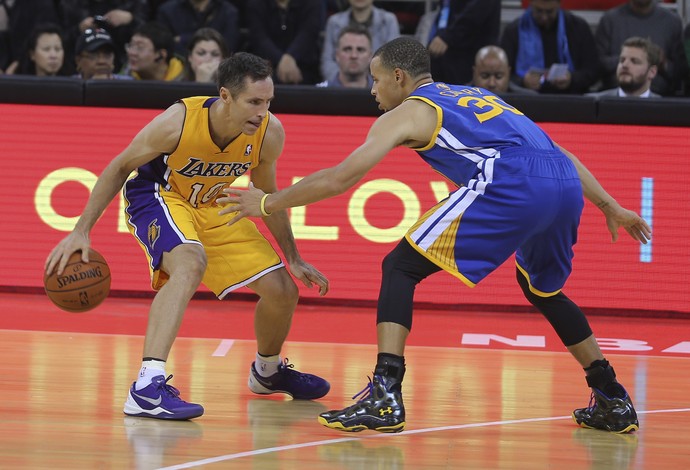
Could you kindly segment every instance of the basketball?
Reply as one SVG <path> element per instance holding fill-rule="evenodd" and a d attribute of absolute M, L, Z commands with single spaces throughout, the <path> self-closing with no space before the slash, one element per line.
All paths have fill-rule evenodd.
<path fill-rule="evenodd" d="M 111 278 L 109 266 L 103 256 L 93 249 L 89 249 L 89 263 L 83 263 L 81 259 L 81 251 L 76 252 L 71 255 L 65 268 L 61 275 L 57 276 L 56 269 L 49 275 L 44 274 L 44 286 L 46 294 L 57 307 L 69 312 L 85 312 L 98 306 L 110 293 Z"/>

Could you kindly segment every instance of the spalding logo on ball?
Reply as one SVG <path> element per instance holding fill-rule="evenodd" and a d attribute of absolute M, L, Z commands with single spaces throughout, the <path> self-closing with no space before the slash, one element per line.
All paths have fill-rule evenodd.
<path fill-rule="evenodd" d="M 56 268 L 50 275 L 44 275 L 44 287 L 47 295 L 56 306 L 66 311 L 73 312 L 84 312 L 94 308 L 104 301 L 110 292 L 111 278 L 109 266 L 101 254 L 91 248 L 89 252 L 89 263 L 84 263 L 81 259 L 81 251 L 76 252 L 71 255 L 62 273 L 58 276 Z"/>

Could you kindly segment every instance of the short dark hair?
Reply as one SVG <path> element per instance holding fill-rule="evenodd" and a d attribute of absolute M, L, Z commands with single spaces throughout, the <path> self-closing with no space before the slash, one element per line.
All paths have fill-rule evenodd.
<path fill-rule="evenodd" d="M 138 35 L 148 38 L 153 44 L 155 50 L 164 50 L 167 52 L 166 57 L 166 61 L 168 64 L 174 56 L 175 48 L 175 42 L 173 34 L 167 26 L 157 22 L 148 22 L 140 26 L 133 32 L 133 36 Z"/>
<path fill-rule="evenodd" d="M 245 52 L 237 52 L 220 63 L 217 72 L 217 81 L 218 91 L 222 87 L 226 87 L 234 98 L 241 93 L 245 87 L 245 78 L 249 78 L 253 82 L 265 79 L 272 76 L 273 71 L 270 62 L 253 54 Z"/>
<path fill-rule="evenodd" d="M 342 28 L 339 33 L 337 37 L 337 42 L 338 46 L 341 38 L 346 34 L 350 34 L 361 35 L 366 36 L 371 46 L 372 43 L 372 38 L 368 28 L 358 23 L 353 23 Z"/>
<path fill-rule="evenodd" d="M 648 62 L 650 66 L 659 66 L 661 61 L 661 49 L 649 38 L 645 38 L 634 36 L 625 40 L 622 45 L 621 50 L 622 52 L 622 47 L 634 47 L 645 51 L 647 56 Z"/>
<path fill-rule="evenodd" d="M 380 47 L 374 54 L 373 57 L 379 57 L 382 66 L 388 69 L 400 68 L 414 78 L 425 74 L 430 74 L 430 56 L 425 46 L 415 39 L 408 37 L 398 37 Z"/>

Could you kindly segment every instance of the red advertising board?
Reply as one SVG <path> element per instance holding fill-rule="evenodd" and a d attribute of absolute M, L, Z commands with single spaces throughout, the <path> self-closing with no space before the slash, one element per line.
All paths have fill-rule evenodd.
<path fill-rule="evenodd" d="M 590 203 L 585 207 L 572 276 L 564 291 L 583 307 L 616 310 L 634 309 L 683 312 L 690 314 L 690 297 L 687 286 L 690 276 L 690 164 L 690 130 L 685 128 L 545 123 L 540 125 L 560 144 L 577 154 L 620 204 L 645 214 L 652 221 L 654 236 L 651 246 L 641 247 L 622 232 L 618 243 L 612 244 L 601 213 Z M 100 171 L 158 111 L 145 110 L 19 105 L 0 105 L 0 133 L 4 183 L 0 185 L 3 259 L 0 268 L 0 287 L 41 287 L 43 262 L 49 251 L 74 224 Z M 411 150 L 396 149 L 346 194 L 309 206 L 290 210 L 293 229 L 302 255 L 331 279 L 330 299 L 374 301 L 378 294 L 381 260 L 423 211 L 449 192 L 448 184 Z M 279 163 L 279 186 L 283 187 L 312 172 L 339 162 L 362 141 L 374 118 L 296 115 L 279 115 L 287 134 L 286 146 Z M 113 273 L 113 290 L 149 291 L 148 269 L 143 253 L 127 231 L 122 214 L 122 200 L 119 196 L 108 208 L 92 233 L 92 244 L 107 257 Z M 510 261 L 472 290 L 443 272 L 421 283 L 416 294 L 416 301 L 447 305 L 480 304 L 500 307 L 526 304 L 514 279 L 515 265 Z M 316 291 L 301 288 L 303 297 L 317 297 Z"/>

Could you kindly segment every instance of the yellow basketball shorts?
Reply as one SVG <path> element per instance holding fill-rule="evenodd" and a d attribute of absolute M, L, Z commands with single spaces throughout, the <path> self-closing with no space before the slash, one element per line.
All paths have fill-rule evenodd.
<path fill-rule="evenodd" d="M 221 299 L 230 292 L 248 284 L 268 273 L 285 266 L 270 243 L 258 230 L 253 222 L 245 218 L 229 227 L 226 223 L 232 218 L 232 214 L 218 215 L 221 207 L 214 205 L 195 209 L 181 196 L 175 192 L 160 190 L 160 184 L 134 177 L 125 187 L 126 213 L 129 230 L 135 236 L 148 258 L 153 290 L 161 289 L 169 275 L 160 269 L 163 254 L 184 243 L 202 245 L 207 257 L 207 267 L 202 283 Z"/>

